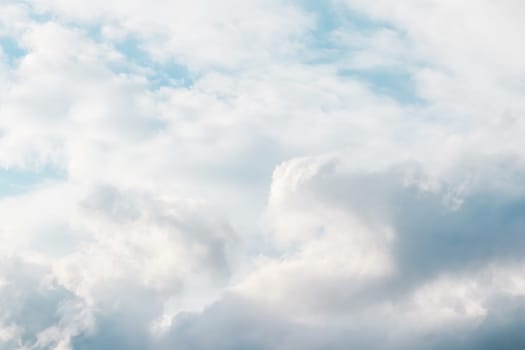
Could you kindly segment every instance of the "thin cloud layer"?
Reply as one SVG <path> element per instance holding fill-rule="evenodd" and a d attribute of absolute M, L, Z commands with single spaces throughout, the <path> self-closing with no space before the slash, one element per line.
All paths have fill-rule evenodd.
<path fill-rule="evenodd" d="M 523 5 L 518 1 L 483 2 L 425 1 L 236 1 L 15 1 L 5 0 L 0 5 L 0 350 L 176 349 L 517 349 L 525 346 L 523 310 L 525 306 L 525 218 L 525 161 L 522 156 L 525 106 L 523 95 Z"/>

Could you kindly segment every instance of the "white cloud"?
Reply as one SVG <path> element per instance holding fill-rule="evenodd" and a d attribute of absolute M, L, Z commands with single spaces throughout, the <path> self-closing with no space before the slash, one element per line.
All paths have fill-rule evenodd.
<path fill-rule="evenodd" d="M 498 318 L 503 317 L 510 322 L 522 323 L 520 317 L 505 311 L 505 316 L 500 315 L 500 304 L 523 305 L 523 261 L 521 254 L 523 220 L 514 212 L 524 204 L 516 189 L 506 192 L 507 180 L 519 184 L 519 179 L 510 180 L 485 172 L 478 174 L 487 178 L 465 184 L 463 178 L 441 177 L 430 187 L 425 169 L 420 169 L 418 177 L 414 178 L 414 165 L 405 165 L 374 172 L 348 166 L 339 159 L 313 158 L 295 160 L 281 165 L 275 172 L 270 200 L 270 219 L 277 240 L 287 244 L 276 254 L 260 259 L 246 279 L 232 289 L 233 296 L 224 299 L 204 313 L 173 327 L 174 337 L 182 337 L 190 347 L 209 348 L 207 342 L 187 337 L 188 329 L 196 329 L 204 333 L 218 326 L 217 317 L 229 325 L 247 322 L 249 326 L 243 333 L 254 337 L 236 338 L 245 346 L 274 349 L 284 345 L 288 348 L 320 348 L 333 344 L 335 348 L 356 347 L 381 348 L 387 341 L 392 349 L 421 348 L 439 349 L 449 344 L 460 344 L 464 349 L 478 348 L 481 340 L 498 343 L 506 336 L 518 345 L 522 341 L 517 330 L 511 327 L 501 327 Z M 460 204 L 451 206 L 448 199 L 450 189 L 458 185 L 462 188 Z M 480 171 L 458 162 L 455 170 L 465 176 Z M 471 160 L 493 168 L 496 163 L 471 156 Z M 260 308 L 269 311 L 269 315 L 257 309 L 253 315 L 249 308 Z M 218 348 L 226 348 L 236 345 L 229 343 Z"/>
<path fill-rule="evenodd" d="M 302 35 L 311 25 L 311 19 L 296 8 L 279 1 L 252 1 L 248 3 L 243 1 L 233 0 L 221 4 L 202 0 L 190 2 L 158 0 L 146 5 L 139 1 L 115 1 L 110 4 L 102 1 L 95 1 L 88 3 L 81 1 L 35 1 L 37 8 L 58 13 L 68 20 L 79 20 L 124 29 L 128 34 L 136 36 L 143 40 L 144 48 L 159 60 L 174 59 L 196 70 L 218 67 L 233 69 L 262 62 L 266 63 L 271 62 L 276 55 L 285 57 L 297 49 L 293 39 L 300 39 Z"/>
<path fill-rule="evenodd" d="M 171 349 L 175 344 L 182 349 L 303 349 L 392 348 L 497 348 L 505 337 L 519 348 L 524 339 L 512 324 L 522 325 L 523 291 L 522 223 L 523 193 L 523 112 L 522 5 L 518 2 L 394 1 L 264 1 L 65 1 L 38 0 L 23 2 L 6 1 L 0 5 L 0 175 L 45 174 L 24 192 L 0 198 L 0 349 Z M 45 173 L 62 174 L 52 180 Z"/>

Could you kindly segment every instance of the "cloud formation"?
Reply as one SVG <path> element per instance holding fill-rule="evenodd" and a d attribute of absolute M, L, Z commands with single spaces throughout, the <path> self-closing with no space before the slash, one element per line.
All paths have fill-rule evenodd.
<path fill-rule="evenodd" d="M 523 97 L 523 5 L 518 1 L 414 1 L 308 0 L 148 1 L 1 1 L 0 7 L 0 349 L 34 350 L 141 349 L 482 349 L 517 349 L 525 346 L 523 310 L 525 306 L 525 218 L 525 161 L 522 157 L 525 103 Z"/>

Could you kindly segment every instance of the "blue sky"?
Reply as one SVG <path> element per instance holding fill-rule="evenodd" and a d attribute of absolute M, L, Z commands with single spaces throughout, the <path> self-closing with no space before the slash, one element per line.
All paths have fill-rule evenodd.
<path fill-rule="evenodd" d="M 0 196 L 18 195 L 33 190 L 35 186 L 47 181 L 53 181 L 64 180 L 64 175 L 58 171 L 51 169 L 27 170 L 27 171 L 16 169 L 12 170 L 6 169 L 1 171 L 0 170 L 0 175 L 2 186 L 0 192 Z"/>
<path fill-rule="evenodd" d="M 522 47 L 523 9 L 517 1 L 471 1 L 261 0 L 190 1 L 94 0 L 6 0 L 0 4 L 0 349 L 34 350 L 141 349 L 393 349 L 487 349 L 524 347 L 525 267 L 523 227 L 525 162 L 523 158 L 525 51 Z"/>

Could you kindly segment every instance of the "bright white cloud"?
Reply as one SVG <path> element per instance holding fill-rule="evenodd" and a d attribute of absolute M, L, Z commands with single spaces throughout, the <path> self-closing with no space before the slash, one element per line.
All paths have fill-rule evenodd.
<path fill-rule="evenodd" d="M 500 348 L 503 341 L 520 349 L 525 341 L 521 334 L 524 287 L 523 253 L 524 162 L 520 154 L 523 147 L 523 51 L 519 35 L 523 30 L 523 5 L 518 1 L 483 2 L 425 1 L 225 1 L 7 1 L 0 3 L 0 177 L 9 180 L 10 191 L 0 191 L 0 349 L 14 349 L 214 349 L 385 349 L 471 349 Z"/>

